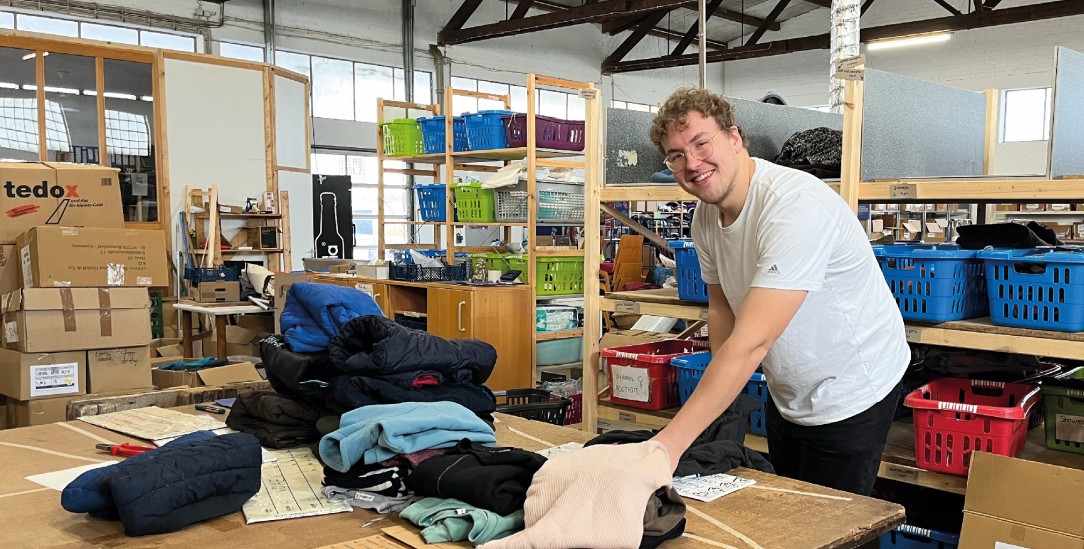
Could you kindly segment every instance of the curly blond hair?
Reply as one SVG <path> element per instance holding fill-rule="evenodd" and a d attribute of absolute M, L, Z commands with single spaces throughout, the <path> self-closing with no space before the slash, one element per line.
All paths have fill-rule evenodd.
<path fill-rule="evenodd" d="M 704 117 L 714 117 L 720 128 L 726 130 L 736 125 L 732 105 L 722 96 L 703 89 L 688 87 L 682 87 L 677 90 L 660 106 L 657 114 L 653 121 L 650 133 L 651 140 L 664 152 L 661 142 L 670 130 L 683 128 L 688 122 L 688 112 L 695 111 L 701 113 Z"/>

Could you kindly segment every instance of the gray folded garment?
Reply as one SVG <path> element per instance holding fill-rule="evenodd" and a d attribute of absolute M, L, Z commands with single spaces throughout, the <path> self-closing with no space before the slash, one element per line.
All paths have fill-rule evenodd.
<path fill-rule="evenodd" d="M 658 489 L 649 499 L 645 512 L 644 521 L 644 537 L 661 536 L 671 531 L 685 518 L 686 506 L 682 498 L 672 486 Z"/>
<path fill-rule="evenodd" d="M 329 500 L 334 501 L 347 502 L 356 507 L 372 510 L 384 514 L 401 511 L 419 498 L 409 495 L 392 497 L 370 492 L 333 486 L 324 486 L 324 494 Z"/>

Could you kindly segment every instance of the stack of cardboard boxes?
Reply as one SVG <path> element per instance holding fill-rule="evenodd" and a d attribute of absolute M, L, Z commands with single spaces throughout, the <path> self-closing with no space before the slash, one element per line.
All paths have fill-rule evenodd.
<path fill-rule="evenodd" d="M 68 164 L 0 162 L 0 209 L 5 215 L 0 227 L 0 309 L 3 328 L 0 337 L 0 392 L 5 398 L 3 426 L 26 426 L 65 420 L 66 403 L 83 394 L 124 392 L 151 387 L 149 344 L 151 340 L 148 288 L 166 286 L 169 282 L 164 235 L 160 230 L 124 230 L 117 170 L 98 166 Z"/>

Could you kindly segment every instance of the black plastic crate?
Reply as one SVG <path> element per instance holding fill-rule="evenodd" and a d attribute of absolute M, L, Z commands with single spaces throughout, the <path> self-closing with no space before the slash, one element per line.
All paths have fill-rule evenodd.
<path fill-rule="evenodd" d="M 556 425 L 566 425 L 566 415 L 573 403 L 572 399 L 554 395 L 548 391 L 537 389 L 511 389 L 504 391 L 499 391 L 494 393 L 499 403 L 496 410 L 498 412 L 516 416 L 531 420 L 544 422 Z"/>
<path fill-rule="evenodd" d="M 194 283 L 224 281 L 238 281 L 240 276 L 240 268 L 220 266 L 222 267 L 197 267 L 187 266 L 185 269 L 184 278 Z"/>
<path fill-rule="evenodd" d="M 433 267 L 424 267 L 417 265 L 391 265 L 389 271 L 389 277 L 394 280 L 417 282 L 464 281 L 468 279 L 469 267 L 468 263 L 462 263 L 451 266 Z"/>
<path fill-rule="evenodd" d="M 427 318 L 423 317 L 416 317 L 399 313 L 395 313 L 394 320 L 396 323 L 408 328 L 423 331 L 427 331 Z"/>

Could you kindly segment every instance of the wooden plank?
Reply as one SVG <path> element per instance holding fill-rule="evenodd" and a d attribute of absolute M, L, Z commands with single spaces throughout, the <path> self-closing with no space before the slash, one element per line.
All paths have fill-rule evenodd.
<path fill-rule="evenodd" d="M 566 79 L 544 76 L 536 76 L 536 81 L 538 85 L 578 90 L 589 89 L 594 88 L 594 84 L 587 82 L 579 82 Z"/>
<path fill-rule="evenodd" d="M 678 409 L 674 409 L 658 411 L 645 410 L 617 405 L 610 402 L 608 398 L 598 401 L 598 415 L 599 419 L 629 423 L 652 429 L 660 429 L 668 424 L 676 414 Z"/>
<path fill-rule="evenodd" d="M 276 105 L 274 79 L 273 71 L 266 65 L 263 69 L 263 77 L 265 136 L 265 156 L 266 172 L 265 191 L 273 192 L 276 197 L 279 191 L 278 176 L 275 166 L 277 162 L 276 130 Z"/>
<path fill-rule="evenodd" d="M 582 329 L 569 330 L 556 332 L 537 332 L 535 336 L 535 341 L 547 341 L 572 338 L 580 337 L 584 337 L 584 330 Z"/>
<path fill-rule="evenodd" d="M 631 312 L 626 304 L 635 304 L 635 314 L 650 315 L 691 320 L 702 320 L 707 318 L 707 305 L 700 306 L 693 304 L 676 305 L 619 300 L 608 297 L 600 298 L 600 306 L 602 311 L 613 312 Z"/>
<path fill-rule="evenodd" d="M 1063 179 L 1059 180 L 1032 178 L 972 178 L 929 180 L 896 180 L 861 183 L 859 195 L 861 201 L 890 201 L 892 186 L 906 183 L 915 186 L 915 201 L 930 202 L 1018 202 L 1025 201 L 1048 202 L 1070 202 L 1084 197 L 1084 180 L 1074 179 Z"/>
<path fill-rule="evenodd" d="M 39 160 L 44 161 L 48 161 L 48 149 L 46 115 L 45 80 L 45 50 L 39 50 L 35 52 L 35 76 L 36 92 L 38 137 L 39 143 Z"/>
<path fill-rule="evenodd" d="M 839 194 L 857 214 L 861 177 L 861 154 L 862 132 L 863 102 L 863 86 L 861 81 L 847 81 L 845 85 L 844 124 L 843 134 L 844 138 L 842 154 L 842 167 Z"/>
<path fill-rule="evenodd" d="M 510 104 L 510 95 L 506 94 L 502 95 L 468 90 L 457 89 L 453 89 L 453 94 L 455 95 L 487 100 L 498 101 L 505 103 L 506 106 Z"/>
<path fill-rule="evenodd" d="M 1023 330 L 985 325 L 971 320 L 934 325 L 923 325 L 907 324 L 906 333 L 908 342 L 962 348 L 1051 357 L 1076 360 L 1084 355 L 1084 341 L 1079 338 L 1080 334 L 1067 334 L 1035 330 Z"/>
<path fill-rule="evenodd" d="M 986 175 L 991 175 L 993 171 L 994 156 L 999 139 L 999 102 L 1000 94 L 999 90 L 993 89 L 985 89 L 986 101 L 985 126 L 984 156 L 983 173 Z"/>
<path fill-rule="evenodd" d="M 661 248 L 666 248 L 668 245 L 668 241 L 654 232 L 644 227 L 638 222 L 627 215 L 606 204 L 601 204 L 600 209 L 613 217 L 630 228 Z"/>
<path fill-rule="evenodd" d="M 108 154 L 105 112 L 106 108 L 104 92 L 105 91 L 104 74 L 104 59 L 100 57 L 95 59 L 96 83 L 96 99 L 99 155 L 99 163 L 103 166 L 110 166 Z M 137 221 L 142 221 L 142 219 L 137 217 Z"/>
<path fill-rule="evenodd" d="M 630 201 L 693 201 L 698 200 L 676 184 L 670 185 L 646 184 L 642 185 L 606 185 L 600 189 L 600 201 L 605 202 Z"/>
<path fill-rule="evenodd" d="M 555 159 L 547 159 L 541 158 L 536 161 L 536 165 L 543 167 L 563 168 L 574 169 L 585 169 L 585 161 L 575 161 Z"/>
<path fill-rule="evenodd" d="M 281 232 L 283 249 L 282 260 L 282 270 L 286 272 L 292 271 L 292 240 L 290 226 L 290 213 L 289 196 L 288 191 L 279 191 L 279 210 L 281 217 L 278 223 L 278 227 Z"/>
<path fill-rule="evenodd" d="M 599 359 L 598 353 L 601 334 L 600 285 L 599 276 L 600 266 L 597 260 L 601 255 L 601 213 L 599 208 L 601 184 L 599 177 L 601 170 L 600 148 L 601 120 L 600 94 L 594 92 L 593 97 L 585 98 L 585 138 L 586 164 L 584 188 L 585 200 L 584 225 L 585 229 L 584 244 L 584 307 L 583 354 L 582 369 L 590 375 L 582 376 L 583 392 L 580 429 L 594 434 L 597 428 L 597 406 Z"/>
<path fill-rule="evenodd" d="M 583 250 L 573 247 L 559 247 L 555 246 L 551 247 L 547 246 L 548 247 L 534 247 L 533 249 L 535 257 L 569 257 L 580 256 L 583 252 Z"/>

